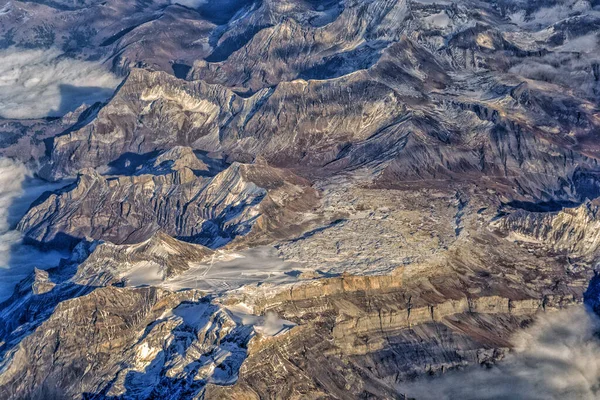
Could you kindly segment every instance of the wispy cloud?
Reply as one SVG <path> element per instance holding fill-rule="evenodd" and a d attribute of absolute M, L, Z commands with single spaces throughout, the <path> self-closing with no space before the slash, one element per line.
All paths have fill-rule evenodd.
<path fill-rule="evenodd" d="M 5 158 L 0 158 L 0 232 L 8 230 L 9 225 L 8 210 L 15 198 L 22 194 L 22 184 L 29 172 L 27 168 L 21 163 Z"/>
<path fill-rule="evenodd" d="M 5 158 L 0 158 L 0 301 L 5 300 L 13 291 L 15 284 L 27 276 L 35 267 L 43 269 L 56 265 L 63 255 L 57 252 L 41 252 L 34 248 L 22 244 L 22 234 L 18 231 L 14 230 L 14 226 L 26 211 L 31 203 L 46 190 L 54 189 L 57 185 L 40 182 L 32 179 L 30 172 L 22 163 Z"/>
<path fill-rule="evenodd" d="M 60 116 L 76 108 L 83 103 L 91 104 L 97 101 L 104 101 L 110 96 L 121 80 L 97 63 L 77 60 L 66 56 L 56 49 L 40 50 L 27 50 L 11 48 L 0 51 L 0 117 L 22 119 L 52 116 Z"/>
<path fill-rule="evenodd" d="M 513 22 L 522 27 L 530 29 L 540 29 L 545 28 L 570 16 L 588 12 L 589 13 L 592 9 L 590 2 L 586 0 L 557 0 L 553 5 L 541 7 L 534 11 L 530 15 L 526 15 L 525 11 L 521 11 L 511 15 L 510 17 Z"/>
<path fill-rule="evenodd" d="M 202 5 L 207 3 L 207 0 L 172 0 L 171 3 L 174 4 L 178 4 L 189 8 L 193 8 L 194 9 L 199 7 Z"/>
<path fill-rule="evenodd" d="M 543 314 L 532 326 L 521 333 L 514 340 L 515 350 L 496 366 L 488 369 L 476 367 L 460 372 L 451 372 L 439 378 L 427 379 L 399 388 L 404 392 L 421 400 L 433 399 L 440 400 L 460 399 L 464 400 L 509 399 L 532 400 L 570 399 L 591 400 L 600 398 L 600 341 L 596 335 L 600 328 L 599 318 L 582 307 L 578 307 L 558 312 Z"/>

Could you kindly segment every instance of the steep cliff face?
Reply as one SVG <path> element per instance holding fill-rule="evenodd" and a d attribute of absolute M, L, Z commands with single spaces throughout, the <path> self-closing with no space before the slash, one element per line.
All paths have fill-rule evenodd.
<path fill-rule="evenodd" d="M 159 72 L 133 71 L 110 103 L 99 112 L 97 119 L 81 128 L 54 138 L 50 149 L 52 158 L 43 172 L 52 179 L 73 174 L 85 167 L 99 168 L 115 163 L 122 154 L 130 152 L 141 154 L 180 145 L 200 150 L 225 152 L 231 160 L 248 161 L 260 155 L 273 165 L 298 168 L 311 175 L 335 172 L 367 168 L 377 173 L 383 170 L 381 185 L 396 185 L 406 181 L 434 179 L 474 180 L 497 189 L 496 180 L 516 188 L 507 195 L 545 201 L 552 198 L 579 201 L 598 192 L 598 184 L 584 185 L 578 180 L 581 174 L 592 176 L 597 168 L 596 161 L 588 156 L 596 151 L 592 145 L 581 151 L 581 143 L 591 141 L 598 127 L 594 104 L 566 94 L 558 94 L 556 86 L 526 83 L 512 77 L 478 77 L 477 86 L 461 77 L 450 80 L 440 64 L 419 65 L 419 60 L 427 60 L 426 50 L 403 37 L 371 69 L 324 81 L 303 81 L 284 82 L 245 98 L 220 85 L 208 85 L 202 81 L 184 82 Z M 568 120 L 568 115 L 579 115 L 577 123 Z M 557 108 L 548 108 L 548 101 L 556 103 Z M 518 102 L 524 96 L 531 100 Z"/>
<path fill-rule="evenodd" d="M 311 188 L 309 183 L 289 172 L 270 167 L 266 164 L 245 165 L 237 163 L 227 166 L 220 161 L 206 158 L 206 162 L 223 164 L 223 170 L 212 170 L 194 154 L 190 148 L 176 147 L 153 158 L 137 167 L 137 171 L 130 175 L 101 175 L 93 169 L 85 169 L 79 175 L 75 183 L 59 192 L 48 196 L 45 200 L 32 208 L 17 227 L 26 234 L 29 239 L 42 243 L 70 244 L 85 238 L 109 240 L 114 243 L 135 243 L 143 241 L 159 229 L 170 235 L 213 247 L 220 247 L 238 236 L 244 236 L 268 213 L 276 216 L 282 213 L 288 214 L 290 224 L 294 214 L 318 205 L 317 193 Z M 270 221 L 275 228 L 284 221 Z"/>
<path fill-rule="evenodd" d="M 407 265 L 385 275 L 350 275 L 314 278 L 308 273 L 296 276 L 297 281 L 282 285 L 276 275 L 263 278 L 260 282 L 211 296 L 192 287 L 174 291 L 170 283 L 202 263 L 213 269 L 221 266 L 208 262 L 216 254 L 201 246 L 184 243 L 161 234 L 142 244 L 130 245 L 96 244 L 86 249 L 82 243 L 72 260 L 45 274 L 35 271 L 31 280 L 23 282 L 3 308 L 1 322 L 3 370 L 0 387 L 7 398 L 38 397 L 52 389 L 67 397 L 91 396 L 95 398 L 146 398 L 168 396 L 179 398 L 263 398 L 317 396 L 352 398 L 358 394 L 380 398 L 396 398 L 396 384 L 423 374 L 437 373 L 473 363 L 495 363 L 510 346 L 509 335 L 538 314 L 580 302 L 587 283 L 587 271 L 568 271 L 559 259 L 542 258 L 497 236 L 494 255 L 489 253 L 491 238 L 472 230 L 475 222 L 467 218 L 465 228 L 481 248 L 476 250 L 466 245 L 454 246 L 440 259 L 427 265 Z M 38 290 L 41 282 L 47 285 L 43 291 Z M 481 257 L 491 258 L 485 264 Z"/>
<path fill-rule="evenodd" d="M 82 128 L 54 138 L 48 175 L 55 178 L 71 174 L 84 167 L 100 167 L 113 161 L 126 152 L 142 153 L 165 149 L 175 145 L 190 146 L 197 150 L 218 151 L 226 150 L 235 158 L 236 154 L 263 155 L 270 161 L 286 165 L 313 164 L 321 166 L 334 159 L 345 143 L 363 141 L 385 129 L 406 114 L 405 106 L 399 102 L 399 96 L 386 86 L 371 80 L 363 72 L 336 80 L 310 82 L 299 80 L 283 83 L 275 88 L 262 90 L 252 96 L 245 98 L 220 85 L 209 85 L 202 81 L 184 82 L 164 73 L 134 70 L 109 104 L 100 111 L 97 119 Z M 361 98 L 360 102 L 353 101 L 353 94 Z"/>
<path fill-rule="evenodd" d="M 541 212 L 531 212 L 520 210 L 501 218 L 493 223 L 493 227 L 501 230 L 507 233 L 511 239 L 533 242 L 549 248 L 554 251 L 569 254 L 575 257 L 582 257 L 593 261 L 597 255 L 600 246 L 598 234 L 598 206 L 595 200 L 594 202 L 587 202 L 576 208 L 565 208 L 558 212 L 545 213 Z"/>

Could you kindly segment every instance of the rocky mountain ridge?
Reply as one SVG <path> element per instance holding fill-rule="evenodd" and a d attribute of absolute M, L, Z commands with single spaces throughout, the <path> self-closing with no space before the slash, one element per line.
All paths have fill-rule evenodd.
<path fill-rule="evenodd" d="M 598 206 L 600 187 L 597 137 L 600 132 L 597 48 L 600 6 L 593 1 L 366 0 L 326 1 L 231 0 L 198 2 L 41 0 L 33 2 L 12 1 L 0 8 L 0 50 L 15 52 L 61 48 L 64 60 L 101 64 L 123 80 L 106 102 L 80 106 L 59 118 L 0 121 L 0 155 L 25 161 L 38 177 L 49 181 L 76 180 L 35 200 L 16 227 L 26 242 L 43 249 L 67 248 L 71 255 L 52 268 L 40 264 L 0 307 L 0 397 L 10 399 L 61 398 L 107 399 L 402 398 L 406 383 L 475 365 L 500 365 L 515 343 L 510 338 L 547 313 L 586 303 L 597 310 Z"/>

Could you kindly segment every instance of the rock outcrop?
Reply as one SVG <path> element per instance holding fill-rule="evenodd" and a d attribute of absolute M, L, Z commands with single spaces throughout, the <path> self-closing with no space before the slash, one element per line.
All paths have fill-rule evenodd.
<path fill-rule="evenodd" d="M 600 246 L 600 224 L 598 216 L 598 207 L 597 202 L 593 201 L 574 208 L 565 208 L 557 212 L 531 212 L 523 210 L 519 210 L 499 219 L 492 224 L 494 228 L 499 229 L 507 233 L 510 239 L 526 241 L 537 243 L 551 250 L 568 254 L 574 257 L 583 257 L 593 262 L 597 256 Z"/>
<path fill-rule="evenodd" d="M 71 244 L 81 239 L 106 240 L 117 244 L 142 242 L 159 229 L 170 235 L 214 248 L 222 246 L 236 237 L 247 235 L 257 223 L 257 229 L 269 230 L 265 225 L 274 225 L 273 230 L 283 224 L 293 224 L 293 214 L 310 210 L 318 204 L 318 195 L 308 182 L 288 171 L 275 169 L 264 163 L 242 164 L 236 162 L 220 171 L 210 171 L 207 165 L 196 157 L 190 148 L 177 147 L 151 159 L 131 175 L 102 175 L 90 168 L 81 171 L 75 183 L 56 193 L 49 194 L 46 199 L 33 207 L 17 226 L 29 239 L 40 243 Z M 278 220 L 281 214 L 288 215 Z"/>

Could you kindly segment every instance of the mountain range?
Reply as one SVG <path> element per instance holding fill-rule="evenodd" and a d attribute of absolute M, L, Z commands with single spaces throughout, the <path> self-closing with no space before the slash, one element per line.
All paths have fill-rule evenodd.
<path fill-rule="evenodd" d="M 0 306 L 0 397 L 10 399 L 392 399 L 597 398 L 600 368 L 581 379 L 571 377 L 581 369 L 559 354 L 540 361 L 523 348 L 550 353 L 543 334 L 581 323 L 583 339 L 565 347 L 594 346 L 600 284 L 595 271 L 600 253 L 600 2 L 593 0 L 134 0 L 10 0 L 0 7 L 0 155 L 12 164 L 0 164 L 1 199 L 0 262 L 7 270 L 23 274 Z M 566 376 L 562 385 L 550 380 L 515 383 L 512 392 L 496 392 L 497 381 L 463 378 L 460 371 L 484 371 L 509 377 L 542 361 Z M 536 345 L 518 345 L 524 334 Z M 48 189 L 28 198 L 33 186 Z"/>

